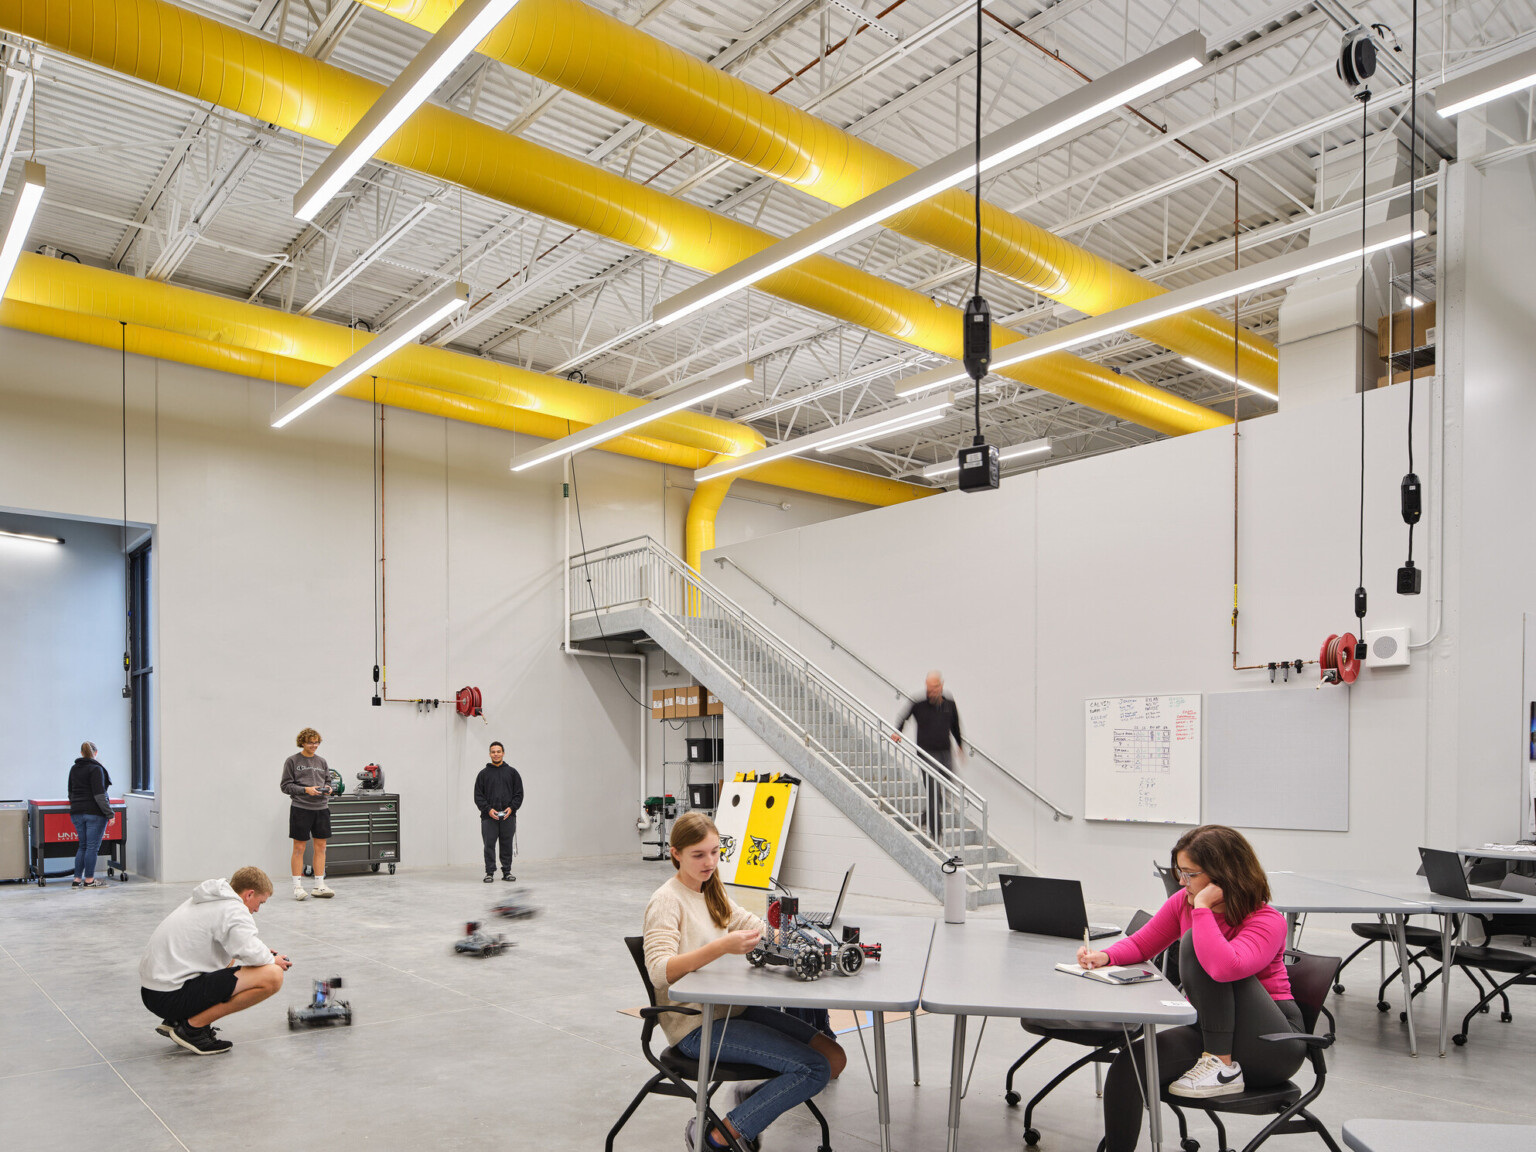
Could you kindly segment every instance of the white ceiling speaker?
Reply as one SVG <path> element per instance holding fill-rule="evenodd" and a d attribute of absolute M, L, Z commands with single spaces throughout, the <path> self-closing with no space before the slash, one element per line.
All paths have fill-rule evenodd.
<path fill-rule="evenodd" d="M 1368 650 L 1367 666 L 1371 668 L 1408 666 L 1410 662 L 1409 629 L 1405 627 L 1397 627 L 1364 632 Z"/>

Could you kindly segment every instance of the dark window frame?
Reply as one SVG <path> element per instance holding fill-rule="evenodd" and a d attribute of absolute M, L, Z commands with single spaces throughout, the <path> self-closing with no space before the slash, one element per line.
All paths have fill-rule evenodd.
<path fill-rule="evenodd" d="M 129 656 L 131 790 L 136 793 L 152 793 L 154 789 L 153 756 L 153 701 L 152 588 L 152 539 L 148 539 L 130 552 L 128 558 L 128 620 Z"/>

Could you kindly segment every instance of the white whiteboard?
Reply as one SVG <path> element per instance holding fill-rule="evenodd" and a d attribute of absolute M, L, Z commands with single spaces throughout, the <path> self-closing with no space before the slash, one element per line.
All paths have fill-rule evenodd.
<path fill-rule="evenodd" d="M 1210 694 L 1205 809 L 1207 820 L 1236 827 L 1341 831 L 1349 828 L 1349 689 L 1342 687 L 1309 687 Z"/>
<path fill-rule="evenodd" d="M 1201 813 L 1201 698 L 1199 694 L 1094 698 L 1085 702 L 1085 813 L 1086 819 L 1189 824 L 1199 824 Z"/>

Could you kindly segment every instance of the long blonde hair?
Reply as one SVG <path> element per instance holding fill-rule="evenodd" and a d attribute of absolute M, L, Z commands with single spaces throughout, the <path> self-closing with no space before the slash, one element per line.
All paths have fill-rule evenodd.
<path fill-rule="evenodd" d="M 678 818 L 674 825 L 670 836 L 671 860 L 675 869 L 680 869 L 679 852 L 698 843 L 711 834 L 718 835 L 718 830 L 712 819 L 700 812 L 690 811 Z M 702 891 L 712 921 L 716 927 L 723 930 L 729 925 L 731 913 L 730 902 L 717 868 L 703 884 Z"/>

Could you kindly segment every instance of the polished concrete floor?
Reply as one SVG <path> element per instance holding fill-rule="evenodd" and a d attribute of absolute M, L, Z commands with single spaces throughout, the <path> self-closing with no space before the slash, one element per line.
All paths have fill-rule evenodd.
<path fill-rule="evenodd" d="M 418 871 L 333 878 L 336 900 L 289 900 L 286 879 L 257 919 L 265 941 L 296 961 L 280 995 L 222 1024 L 234 1051 L 209 1059 L 184 1052 L 159 1036 L 138 998 L 137 960 L 150 930 L 191 888 L 131 881 L 100 893 L 9 885 L 0 888 L 0 1141 L 4 1148 L 107 1146 L 130 1152 L 219 1149 L 594 1149 L 649 1071 L 638 1050 L 639 1022 L 619 1011 L 643 1002 L 642 990 L 620 936 L 637 931 L 646 896 L 670 870 L 627 857 L 519 864 L 521 879 L 544 912 L 532 921 L 496 922 L 518 946 L 483 961 L 451 953 L 466 919 L 480 918 L 506 885 L 484 885 L 470 872 Z M 1536 989 L 1514 990 L 1514 1022 L 1481 1016 L 1468 1046 L 1436 1058 L 1433 1037 L 1438 1001 L 1419 1009 L 1424 1055 L 1410 1060 L 1398 1016 L 1375 1011 L 1375 962 L 1362 959 L 1334 1003 L 1341 1033 L 1318 1112 L 1334 1129 L 1351 1117 L 1384 1117 L 1536 1124 Z M 944 1148 L 951 1022 L 928 1015 L 919 1020 L 922 1085 L 911 1085 L 907 1028 L 891 1028 L 895 1147 L 926 1152 Z M 1012 1020 L 995 1019 L 986 1027 L 964 1112 L 964 1148 L 1022 1149 L 1023 1110 L 1003 1104 L 1003 1075 L 1025 1040 Z M 1093 1152 L 1101 1131 L 1090 1071 L 1059 1087 L 1036 1117 L 1044 1152 Z M 849 1034 L 850 1067 L 821 1097 L 839 1152 L 876 1147 L 874 1100 L 856 1038 Z M 351 1029 L 290 1033 L 284 1009 L 304 1002 L 312 978 L 342 974 L 357 1020 Z M 688 1109 L 682 1101 L 652 1098 L 619 1137 L 618 1149 L 677 1152 Z M 801 1110 L 769 1130 L 764 1148 L 813 1150 L 815 1130 Z M 1019 1073 L 1026 1097 L 1073 1056 L 1047 1048 Z M 1309 926 L 1305 943 L 1313 951 L 1332 951 L 1350 942 L 1343 919 Z M 933 911 L 854 899 L 855 912 Z M 1311 1135 L 1281 1138 L 1275 1148 L 1322 1147 Z M 1470 1006 L 1469 985 L 1458 979 L 1451 1005 Z M 1236 1119 L 1232 1134 L 1245 1140 L 1258 1122 Z M 1194 1131 L 1208 1152 L 1217 1149 L 1210 1127 Z M 1098 908 L 1094 918 L 1123 918 L 1127 910 Z"/>

